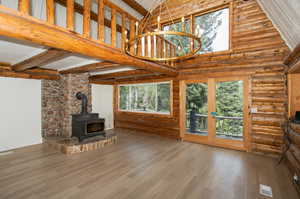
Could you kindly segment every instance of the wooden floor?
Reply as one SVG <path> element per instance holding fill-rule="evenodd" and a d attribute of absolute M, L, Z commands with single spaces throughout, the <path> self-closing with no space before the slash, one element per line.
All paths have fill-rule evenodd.
<path fill-rule="evenodd" d="M 240 152 L 162 138 L 156 136 L 118 129 L 118 143 L 96 151 L 72 155 L 65 155 L 41 145 L 32 146 L 18 150 L 14 153 L 6 156 L 0 156 L 0 199 L 7 199 L 55 199 L 142 199 L 146 198 L 157 199 L 249 199 L 265 198 L 258 194 L 259 183 L 270 185 L 273 189 L 274 199 L 294 199 L 298 198 L 293 186 L 288 179 L 288 170 L 283 166 L 276 166 L 276 159 Z"/>

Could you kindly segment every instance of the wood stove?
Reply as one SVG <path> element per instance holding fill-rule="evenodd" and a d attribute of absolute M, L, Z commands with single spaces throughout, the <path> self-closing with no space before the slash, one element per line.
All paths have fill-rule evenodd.
<path fill-rule="evenodd" d="M 105 119 L 103 118 L 99 118 L 99 114 L 97 113 L 88 113 L 87 110 L 87 97 L 83 93 L 79 92 L 75 95 L 77 99 L 82 101 L 82 105 L 81 112 L 80 114 L 72 114 L 72 137 L 77 137 L 79 141 L 80 142 L 85 139 L 91 137 L 101 135 L 105 136 L 106 135 L 104 131 L 105 127 Z"/>

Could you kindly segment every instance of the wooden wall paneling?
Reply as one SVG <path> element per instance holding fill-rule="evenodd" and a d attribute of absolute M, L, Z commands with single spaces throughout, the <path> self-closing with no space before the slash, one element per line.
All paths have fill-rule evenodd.
<path fill-rule="evenodd" d="M 250 81 L 248 86 L 250 91 L 248 97 L 249 105 L 248 109 L 253 108 L 257 108 L 259 112 L 249 115 L 249 136 L 247 146 L 248 151 L 277 154 L 281 153 L 283 133 L 281 126 L 286 120 L 285 115 L 287 114 L 285 106 L 287 104 L 285 68 L 283 61 L 286 56 L 290 51 L 270 21 L 255 0 L 241 1 L 226 1 L 218 0 L 214 1 L 204 0 L 196 4 L 195 1 L 187 1 L 184 3 L 171 0 L 169 3 L 170 12 L 177 16 L 189 16 L 195 13 L 201 13 L 225 6 L 229 6 L 231 11 L 230 15 L 231 21 L 231 47 L 232 51 L 226 52 L 217 52 L 200 55 L 193 59 L 187 60 L 175 66 L 179 68 L 179 74 L 178 78 L 182 81 L 189 80 L 212 77 L 223 77 L 235 75 L 239 76 L 247 75 L 251 75 Z M 164 12 L 161 18 L 162 23 L 167 22 L 167 11 L 162 11 Z M 127 120 L 133 120 L 138 118 L 132 115 L 127 115 Z M 163 56 L 163 45 L 161 45 L 159 55 Z M 139 125 L 138 127 L 142 129 L 143 123 L 136 121 Z M 156 17 L 153 17 L 153 24 L 157 23 Z M 180 104 L 177 108 L 179 110 L 184 105 Z M 179 137 L 182 133 L 178 130 Z M 188 12 L 183 8 L 189 8 Z M 179 126 L 184 126 L 181 122 Z M 158 42 L 158 46 L 162 43 Z"/>
<path fill-rule="evenodd" d="M 180 139 L 179 132 L 179 81 L 171 79 L 172 85 L 172 112 L 169 116 L 157 114 L 138 113 L 134 113 L 115 110 L 115 119 L 116 127 L 140 130 L 147 133 L 154 133 L 163 136 L 178 139 Z M 115 100 L 117 103 L 118 96 L 119 95 L 115 95 Z M 156 80 L 159 81 L 167 81 L 165 80 Z M 131 82 L 134 83 L 136 82 Z"/>
<path fill-rule="evenodd" d="M 69 31 L 74 31 L 74 12 L 75 14 L 74 7 L 74 0 L 67 0 L 67 29 L 71 30 Z"/>
<path fill-rule="evenodd" d="M 84 5 L 83 16 L 83 36 L 89 38 L 90 36 L 90 27 L 91 21 L 90 23 L 91 15 L 91 0 L 84 0 L 84 4 L 82 5 Z"/>
<path fill-rule="evenodd" d="M 55 11 L 54 0 L 46 0 L 46 8 L 47 18 L 47 22 L 51 24 L 55 24 Z"/>

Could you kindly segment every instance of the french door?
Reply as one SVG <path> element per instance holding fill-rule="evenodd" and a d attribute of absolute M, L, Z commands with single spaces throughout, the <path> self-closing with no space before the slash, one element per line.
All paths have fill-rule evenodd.
<path fill-rule="evenodd" d="M 201 80 L 183 81 L 181 83 L 181 136 L 183 140 L 240 150 L 247 150 L 248 146 L 248 121 L 249 117 L 248 102 L 248 77 L 228 77 L 226 78 L 210 78 Z"/>

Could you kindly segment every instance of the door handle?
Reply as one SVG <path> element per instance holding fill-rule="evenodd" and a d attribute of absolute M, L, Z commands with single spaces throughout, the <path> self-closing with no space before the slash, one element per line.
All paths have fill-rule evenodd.
<path fill-rule="evenodd" d="M 214 118 L 216 118 L 217 114 L 216 112 L 211 112 L 211 116 Z"/>

